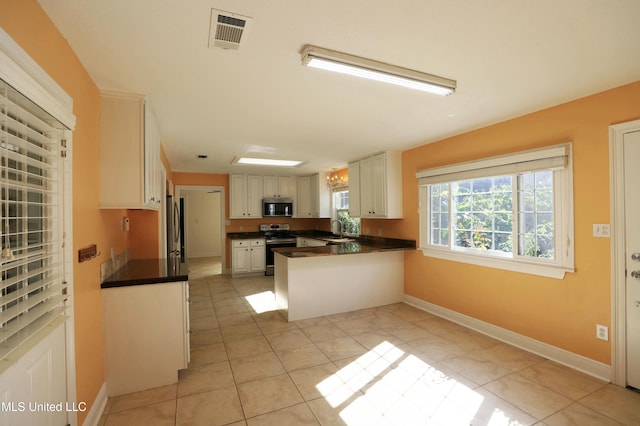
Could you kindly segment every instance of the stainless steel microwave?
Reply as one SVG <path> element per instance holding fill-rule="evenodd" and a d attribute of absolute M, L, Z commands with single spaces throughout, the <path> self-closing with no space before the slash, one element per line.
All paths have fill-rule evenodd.
<path fill-rule="evenodd" d="M 280 216 L 291 217 L 293 214 L 293 200 L 289 198 L 264 198 L 262 201 L 262 217 L 275 217 Z"/>

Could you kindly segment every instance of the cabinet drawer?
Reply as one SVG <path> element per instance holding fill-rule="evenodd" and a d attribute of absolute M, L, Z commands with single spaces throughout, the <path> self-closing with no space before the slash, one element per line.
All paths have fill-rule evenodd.
<path fill-rule="evenodd" d="M 263 239 L 248 239 L 244 240 L 233 240 L 232 246 L 235 248 L 262 247 L 266 246 L 265 245 L 265 240 Z"/>
<path fill-rule="evenodd" d="M 233 240 L 233 246 L 234 248 L 239 247 L 247 247 L 247 249 L 250 245 L 250 241 L 252 240 Z"/>

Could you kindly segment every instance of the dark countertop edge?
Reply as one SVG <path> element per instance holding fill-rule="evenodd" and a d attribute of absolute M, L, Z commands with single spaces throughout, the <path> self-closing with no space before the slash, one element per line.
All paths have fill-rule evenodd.
<path fill-rule="evenodd" d="M 311 247 L 302 247 L 278 248 L 274 249 L 275 252 L 289 258 L 307 258 L 323 256 L 333 256 L 352 255 L 374 253 L 408 250 L 416 250 L 416 245 L 414 240 L 398 240 L 398 243 L 394 245 L 390 244 L 386 245 L 369 245 L 358 242 L 353 243 L 331 244 L 325 246 Z"/>
<path fill-rule="evenodd" d="M 188 281 L 188 275 L 184 275 L 182 276 L 178 275 L 174 277 L 155 277 L 135 279 L 125 280 L 110 281 L 106 281 L 101 284 L 101 289 L 124 287 L 130 286 L 147 285 Z"/>
<path fill-rule="evenodd" d="M 406 248 L 416 248 L 416 241 L 403 239 L 364 235 L 358 236 L 347 236 L 345 237 L 353 239 L 361 244 L 369 246 L 384 245 L 394 245 L 402 246 Z M 311 230 L 291 230 L 290 233 L 300 237 L 315 239 L 319 239 L 331 237 L 336 237 L 336 235 L 329 231 Z M 259 232 L 231 232 L 226 234 L 228 239 L 243 239 L 264 238 L 264 236 Z"/>
<path fill-rule="evenodd" d="M 266 238 L 259 232 L 229 232 L 231 233 L 227 233 L 227 238 L 230 239 L 247 239 L 262 238 Z"/>
<path fill-rule="evenodd" d="M 125 266 L 106 279 L 101 285 L 101 289 L 143 285 L 148 285 L 177 282 L 188 281 L 188 264 L 184 263 L 177 264 L 177 270 L 172 270 L 167 259 L 135 259 L 129 261 Z"/>

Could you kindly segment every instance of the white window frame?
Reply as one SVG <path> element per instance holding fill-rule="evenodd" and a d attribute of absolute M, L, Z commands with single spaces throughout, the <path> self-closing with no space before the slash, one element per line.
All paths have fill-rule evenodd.
<path fill-rule="evenodd" d="M 0 28 L 0 78 L 9 84 L 62 123 L 68 130 L 65 134 L 66 142 L 67 164 L 60 182 L 64 187 L 63 214 L 64 240 L 67 242 L 63 248 L 64 254 L 63 272 L 67 283 L 67 309 L 64 324 L 66 351 L 66 367 L 67 401 L 76 401 L 76 387 L 74 315 L 74 291 L 73 260 L 73 226 L 72 183 L 73 146 L 72 133 L 75 129 L 76 118 L 73 112 L 73 100 L 44 69 L 15 42 L 7 32 Z M 11 382 L 22 359 L 26 359 L 33 351 L 32 349 L 19 360 L 11 362 L 9 366 L 3 366 L 5 370 L 0 377 L 5 378 Z M 67 412 L 67 421 L 73 426 L 77 425 L 77 412 Z M 93 407 L 88 418 L 96 415 Z M 17 384 L 22 390 L 21 383 Z M 36 346 L 41 347 L 40 342 Z"/>
<path fill-rule="evenodd" d="M 336 208 L 334 200 L 336 192 L 340 192 L 349 191 L 348 186 L 342 186 L 340 187 L 332 188 L 331 193 L 331 215 L 332 225 L 331 230 L 334 234 L 338 234 L 340 232 L 335 232 L 333 224 L 333 220 L 338 220 L 338 209 Z M 353 218 L 360 220 L 360 234 L 349 233 L 347 232 L 343 232 L 343 235 L 353 237 L 359 237 L 362 232 L 362 223 L 361 218 Z M 346 209 L 348 214 L 350 209 Z M 350 197 L 349 201 L 351 204 L 351 199 Z M 350 193 L 349 196 L 351 197 Z"/>
<path fill-rule="evenodd" d="M 563 279 L 566 272 L 574 272 L 574 242 L 572 148 L 571 142 L 544 148 L 418 171 L 417 175 L 419 182 L 419 203 L 420 247 L 424 256 L 518 272 L 558 279 Z M 450 237 L 449 246 L 434 245 L 430 243 L 431 212 L 429 190 L 430 185 L 438 183 L 448 183 L 462 180 L 493 176 L 511 175 L 516 176 L 523 173 L 544 170 L 554 170 L 554 238 L 555 256 L 553 260 L 523 256 L 508 257 L 500 253 L 477 250 L 466 250 L 453 247 L 451 240 L 453 218 L 449 215 Z M 517 204 L 514 198 L 513 215 L 517 214 Z M 515 247 L 517 239 L 513 239 Z"/>

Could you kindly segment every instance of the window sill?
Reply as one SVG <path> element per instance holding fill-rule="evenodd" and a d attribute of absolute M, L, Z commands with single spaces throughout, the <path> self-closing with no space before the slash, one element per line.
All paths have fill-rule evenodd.
<path fill-rule="evenodd" d="M 474 255 L 430 248 L 421 247 L 424 256 L 457 262 L 523 273 L 562 280 L 567 272 L 574 272 L 573 268 L 558 266 L 554 265 L 536 264 L 516 261 L 509 259 L 502 259 L 488 256 Z"/>

